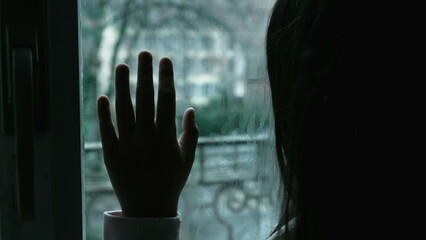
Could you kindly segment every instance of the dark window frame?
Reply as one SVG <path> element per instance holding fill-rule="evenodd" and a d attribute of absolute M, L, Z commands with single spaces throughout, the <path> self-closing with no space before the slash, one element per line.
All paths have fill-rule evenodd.
<path fill-rule="evenodd" d="M 44 111 L 45 118 L 42 122 L 47 124 L 40 130 L 34 130 L 32 134 L 31 147 L 34 151 L 33 158 L 34 217 L 26 219 L 19 217 L 18 200 L 19 185 L 16 170 L 16 136 L 0 133 L 0 181 L 1 185 L 0 228 L 0 239 L 7 240 L 41 239 L 52 240 L 74 240 L 85 239 L 83 200 L 84 202 L 81 165 L 83 151 L 81 104 L 81 78 L 79 33 L 80 21 L 79 17 L 80 7 L 80 1 L 72 0 L 18 0 L 14 1 L 0 0 L 0 8 L 7 9 L 8 14 L 22 15 L 22 7 L 35 6 L 31 11 L 37 12 L 36 17 L 37 25 L 28 17 L 15 18 L 11 21 L 0 14 L 1 20 L 0 29 L 3 43 L 5 26 L 14 26 L 35 27 L 36 37 L 34 52 L 39 60 L 34 62 L 36 77 L 45 84 L 36 93 L 42 95 L 43 103 L 33 110 L 37 113 Z M 6 72 L 10 72 L 11 68 L 6 64 L 2 64 L 1 74 L 3 78 Z M 2 44 L 2 55 L 7 47 Z M 11 59 L 2 57 L 2 63 Z M 0 98 L 4 94 L 0 92 Z"/>

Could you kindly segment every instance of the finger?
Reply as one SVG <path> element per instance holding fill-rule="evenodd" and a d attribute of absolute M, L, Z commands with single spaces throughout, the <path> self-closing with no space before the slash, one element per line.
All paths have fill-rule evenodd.
<path fill-rule="evenodd" d="M 116 67 L 116 78 L 115 82 L 116 88 L 116 110 L 118 130 L 119 134 L 120 140 L 128 141 L 131 137 L 134 132 L 135 125 L 135 121 L 133 108 L 130 94 L 129 83 L 129 69 L 127 65 L 121 64 Z"/>
<path fill-rule="evenodd" d="M 198 126 L 195 120 L 195 110 L 192 108 L 188 108 L 185 112 L 183 118 L 182 124 L 183 132 L 179 140 L 179 144 L 183 155 L 185 159 L 186 168 L 190 171 L 192 166 L 195 156 L 196 147 L 198 142 L 199 131 Z"/>
<path fill-rule="evenodd" d="M 140 132 L 145 130 L 154 128 L 154 113 L 155 109 L 154 104 L 154 94 L 153 79 L 152 56 L 150 52 L 144 51 L 139 54 L 138 69 L 137 85 L 136 94 L 136 121 L 137 131 Z"/>
<path fill-rule="evenodd" d="M 107 165 L 110 159 L 113 159 L 117 152 L 118 143 L 118 139 L 112 122 L 110 108 L 109 100 L 106 96 L 102 96 L 97 99 L 98 112 L 98 116 L 100 131 L 102 145 L 103 149 L 104 157 Z"/>
<path fill-rule="evenodd" d="M 164 58 L 160 60 L 159 81 L 158 100 L 157 109 L 156 124 L 156 128 L 162 133 L 168 134 L 176 136 L 176 132 L 175 117 L 176 112 L 175 91 L 173 73 L 173 68 L 171 60 L 168 58 Z"/>

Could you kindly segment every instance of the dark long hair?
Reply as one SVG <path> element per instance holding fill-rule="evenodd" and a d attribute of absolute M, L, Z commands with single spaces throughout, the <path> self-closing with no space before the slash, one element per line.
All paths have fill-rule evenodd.
<path fill-rule="evenodd" d="M 276 151 L 283 184 L 284 194 L 281 217 L 275 232 L 294 218 L 296 223 L 292 229 L 288 228 L 282 239 L 291 240 L 377 239 L 398 238 L 406 239 L 413 231 L 415 223 L 407 213 L 418 213 L 419 205 L 413 204 L 413 197 L 421 188 L 415 186 L 416 180 L 410 179 L 415 168 L 411 160 L 418 160 L 418 156 L 408 155 L 416 150 L 418 138 L 410 135 L 422 128 L 415 124 L 413 113 L 418 113 L 420 108 L 415 106 L 418 87 L 410 81 L 424 75 L 422 68 L 418 66 L 419 45 L 416 41 L 421 32 L 414 5 L 395 2 L 370 1 L 367 5 L 357 1 L 331 0 L 277 0 L 271 16 L 267 36 L 267 62 L 275 119 Z"/>
<path fill-rule="evenodd" d="M 356 125 L 346 111 L 349 105 L 342 108 L 346 92 L 347 84 L 342 84 L 342 63 L 344 37 L 342 1 L 324 0 L 278 0 L 273 8 L 267 33 L 267 61 L 275 121 L 276 151 L 283 184 L 284 194 L 281 217 L 275 232 L 294 218 L 296 224 L 293 230 L 286 230 L 285 239 L 330 239 L 331 230 L 327 221 L 336 215 L 337 209 L 333 195 L 338 187 L 333 181 L 340 177 L 345 171 L 343 166 L 337 173 L 332 170 L 339 165 L 343 155 L 351 151 L 356 140 Z"/>

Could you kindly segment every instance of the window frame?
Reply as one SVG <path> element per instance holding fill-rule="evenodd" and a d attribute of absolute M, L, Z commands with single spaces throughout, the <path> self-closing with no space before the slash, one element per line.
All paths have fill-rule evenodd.
<path fill-rule="evenodd" d="M 55 212 L 55 239 L 67 240 L 84 239 L 84 190 L 82 164 L 83 154 L 82 113 L 82 100 L 81 96 L 82 86 L 81 78 L 80 23 L 80 1 L 72 0 L 48 0 L 49 52 L 50 64 L 51 94 L 51 139 L 52 167 L 54 174 L 55 183 L 53 187 Z"/>
<path fill-rule="evenodd" d="M 47 127 L 41 131 L 32 131 L 32 143 L 34 167 L 33 171 L 34 203 L 34 217 L 26 220 L 19 217 L 18 200 L 18 193 L 19 186 L 16 167 L 16 136 L 0 134 L 0 192 L 1 196 L 0 215 L 0 239 L 5 240 L 46 239 L 74 240 L 85 239 L 84 216 L 84 204 L 82 162 L 83 147 L 81 106 L 82 102 L 81 98 L 80 31 L 80 0 L 22 0 L 16 1 L 0 0 L 0 9 L 6 6 L 14 6 L 7 8 L 8 14 L 15 15 L 14 20 L 9 20 L 0 14 L 1 20 L 1 42 L 4 42 L 5 25 L 36 26 L 35 53 L 41 61 L 35 61 L 36 76 L 45 83 L 40 89 L 32 88 L 46 100 L 41 106 L 45 111 L 45 120 Z M 2 56 L 2 63 L 1 68 L 2 80 L 11 69 L 6 63 L 10 58 Z M 21 6 L 36 6 L 32 17 L 25 16 Z M 40 109 L 35 107 L 34 111 L 39 113 Z M 2 46 L 2 55 L 6 47 Z"/>

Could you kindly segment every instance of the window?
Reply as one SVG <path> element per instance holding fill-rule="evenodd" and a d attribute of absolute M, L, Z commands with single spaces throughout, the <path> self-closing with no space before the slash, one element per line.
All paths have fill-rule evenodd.
<path fill-rule="evenodd" d="M 210 86 L 209 84 L 206 84 L 202 86 L 202 94 L 205 96 L 209 96 L 210 90 L 209 92 Z"/>
<path fill-rule="evenodd" d="M 204 36 L 200 39 L 202 39 L 202 45 L 204 49 L 209 49 L 213 48 L 213 39 L 209 36 Z"/>
<path fill-rule="evenodd" d="M 271 136 L 270 106 L 265 71 L 257 71 L 265 68 L 263 39 L 272 1 L 244 0 L 245 4 L 239 4 L 224 0 L 214 1 L 172 0 L 165 1 L 153 0 L 121 0 L 117 1 L 81 0 L 81 43 L 83 58 L 84 136 L 84 163 L 86 235 L 87 240 L 102 240 L 103 211 L 119 208 L 103 163 L 97 123 L 95 102 L 98 95 L 105 94 L 114 99 L 113 73 L 115 65 L 124 61 L 131 67 L 131 85 L 133 97 L 135 90 L 137 53 L 145 48 L 154 54 L 154 73 L 158 72 L 158 59 L 163 56 L 170 56 L 175 63 L 175 78 L 177 93 L 177 124 L 179 128 L 184 108 L 191 106 L 196 107 L 198 123 L 201 131 L 196 158 L 190 178 L 181 196 L 179 210 L 184 218 L 180 239 L 265 239 L 275 223 L 277 198 L 273 195 L 277 188 L 278 175 L 265 174 L 274 166 L 274 154 Z M 257 91 L 245 91 L 249 79 L 258 79 Z"/>
<path fill-rule="evenodd" d="M 274 175 L 274 151 L 271 133 L 270 103 L 265 80 L 264 33 L 272 1 L 256 0 L 233 1 L 149 0 L 119 0 L 115 1 L 93 0 L 35 0 L 1 1 L 0 44 L 2 55 L 0 61 L 0 109 L 1 113 L 0 154 L 0 182 L 1 186 L 0 225 L 0 237 L 6 239 L 82 239 L 93 240 L 102 239 L 102 211 L 119 208 L 103 164 L 98 130 L 95 101 L 98 95 L 107 94 L 114 101 L 113 73 L 116 63 L 127 62 L 135 73 L 137 52 L 144 49 L 152 51 L 156 62 L 163 56 L 168 55 L 174 60 L 177 91 L 177 126 L 181 125 L 182 112 L 188 106 L 196 107 L 201 134 L 192 173 L 182 194 L 179 209 L 185 219 L 181 231 L 181 239 L 265 239 L 276 222 L 276 194 L 278 173 Z M 14 46 L 36 48 L 32 57 L 42 66 L 34 72 L 46 81 L 36 94 L 45 98 L 47 128 L 34 133 L 30 140 L 34 151 L 34 218 L 23 218 L 17 193 L 19 189 L 15 158 L 16 143 L 13 136 L 5 132 L 3 128 L 9 122 L 4 100 L 9 91 L 22 90 L 9 88 L 11 72 L 9 51 L 14 43 L 10 39 L 16 29 L 16 19 L 21 20 L 21 26 L 35 26 L 37 31 L 33 43 L 19 42 Z M 134 94 L 135 77 L 133 73 L 131 87 Z M 83 190 L 81 175 L 83 171 L 84 177 Z M 22 8 L 21 2 L 31 7 Z"/>

